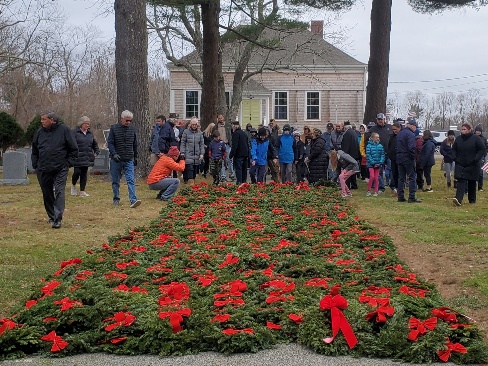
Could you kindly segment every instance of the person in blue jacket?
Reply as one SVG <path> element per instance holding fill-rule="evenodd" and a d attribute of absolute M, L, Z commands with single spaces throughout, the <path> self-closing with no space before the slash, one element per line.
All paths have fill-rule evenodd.
<path fill-rule="evenodd" d="M 292 182 L 292 172 L 293 164 L 296 164 L 298 160 L 298 156 L 297 152 L 296 143 L 291 133 L 291 128 L 289 124 L 285 124 L 283 127 L 283 133 L 277 140 L 278 155 L 278 159 L 280 164 L 282 183 Z"/>
<path fill-rule="evenodd" d="M 258 129 L 258 136 L 256 139 L 252 139 L 251 144 L 251 165 L 250 169 L 251 181 L 253 183 L 263 183 L 264 181 L 266 170 L 266 166 L 268 158 L 269 153 L 273 158 L 274 163 L 278 162 L 277 161 L 277 154 L 274 146 L 270 142 L 267 136 L 266 130 L 263 128 Z"/>

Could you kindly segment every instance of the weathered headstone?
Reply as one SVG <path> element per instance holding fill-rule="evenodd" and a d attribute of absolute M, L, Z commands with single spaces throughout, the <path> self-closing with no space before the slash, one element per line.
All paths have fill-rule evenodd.
<path fill-rule="evenodd" d="M 20 148 L 15 151 L 25 152 L 24 153 L 26 154 L 27 158 L 27 172 L 30 173 L 34 173 L 35 171 L 32 165 L 31 154 L 32 156 L 32 148 Z"/>
<path fill-rule="evenodd" d="M 103 147 L 100 151 L 99 155 L 95 157 L 94 165 L 91 169 L 91 173 L 94 174 L 108 174 L 109 172 L 109 161 L 110 163 L 109 154 L 109 150 L 107 149 L 103 149 Z"/>
<path fill-rule="evenodd" d="M 3 179 L 0 179 L 0 185 L 26 185 L 30 183 L 27 174 L 27 156 L 24 152 L 14 151 L 7 151 L 3 156 Z"/>

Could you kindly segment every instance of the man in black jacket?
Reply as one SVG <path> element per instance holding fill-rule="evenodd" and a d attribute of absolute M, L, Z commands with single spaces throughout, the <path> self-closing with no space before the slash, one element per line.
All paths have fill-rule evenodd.
<path fill-rule="evenodd" d="M 236 176 L 236 184 L 238 185 L 246 182 L 247 178 L 247 164 L 249 153 L 248 142 L 248 138 L 246 133 L 241 129 L 238 121 L 234 121 L 232 124 L 233 133 L 232 134 L 232 145 L 230 155 L 230 159 L 233 159 L 233 163 L 234 169 Z"/>
<path fill-rule="evenodd" d="M 71 130 L 65 125 L 60 123 L 56 115 L 52 112 L 46 112 L 41 115 L 41 121 L 42 127 L 38 129 L 34 136 L 32 144 L 32 164 L 36 172 L 43 196 L 44 206 L 53 228 L 60 229 L 65 207 L 65 190 L 69 167 L 72 166 L 78 155 L 78 147 Z"/>
<path fill-rule="evenodd" d="M 133 117 L 132 112 L 126 110 L 121 113 L 121 118 L 120 123 L 111 125 L 109 134 L 107 139 L 107 143 L 111 159 L 110 164 L 110 172 L 112 180 L 113 200 L 114 206 L 119 206 L 120 200 L 119 187 L 120 189 L 120 180 L 122 175 L 122 171 L 124 171 L 129 194 L 130 207 L 134 208 L 140 205 L 141 201 L 136 198 L 134 167 L 137 165 L 138 145 L 135 128 L 131 124 Z"/>

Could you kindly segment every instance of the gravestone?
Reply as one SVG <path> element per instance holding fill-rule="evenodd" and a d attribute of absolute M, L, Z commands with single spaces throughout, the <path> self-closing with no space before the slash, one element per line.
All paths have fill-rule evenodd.
<path fill-rule="evenodd" d="M 91 174 L 108 174 L 109 172 L 109 161 L 110 163 L 109 154 L 109 150 L 107 149 L 102 149 L 104 148 L 100 149 L 100 153 L 95 158 L 94 165 L 91 169 Z"/>
<path fill-rule="evenodd" d="M 20 148 L 15 151 L 25 152 L 24 153 L 26 154 L 27 158 L 27 172 L 30 173 L 35 173 L 35 171 L 32 165 L 31 154 L 32 156 L 32 148 Z"/>
<path fill-rule="evenodd" d="M 0 185 L 28 185 L 30 182 L 27 176 L 27 156 L 24 152 L 14 151 L 7 151 L 3 156 L 3 179 L 0 179 Z"/>

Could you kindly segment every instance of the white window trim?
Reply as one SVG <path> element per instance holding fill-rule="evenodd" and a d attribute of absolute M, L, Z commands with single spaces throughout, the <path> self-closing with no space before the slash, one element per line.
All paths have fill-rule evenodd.
<path fill-rule="evenodd" d="M 195 117 L 200 118 L 201 108 L 200 109 L 201 101 L 201 97 L 202 91 L 198 89 L 186 89 L 184 90 L 183 91 L 183 111 L 182 115 L 184 116 L 184 119 L 192 118 L 186 116 L 186 105 L 187 107 L 186 98 L 186 92 L 195 92 L 195 90 L 198 94 L 198 98 L 197 96 L 198 102 L 198 115 Z"/>
<path fill-rule="evenodd" d="M 290 115 L 290 104 L 289 91 L 279 90 L 274 90 L 272 96 L 273 99 L 272 104 L 272 112 L 273 118 L 277 121 L 281 121 L 286 122 L 284 121 L 289 121 Z M 275 94 L 277 93 L 286 93 L 287 97 L 287 106 L 286 104 L 287 110 L 287 119 L 278 119 L 275 115 L 275 98 L 276 100 Z"/>
<path fill-rule="evenodd" d="M 304 100 L 304 107 L 305 105 L 304 112 L 304 121 L 321 121 L 322 99 L 322 95 L 321 91 L 317 90 L 307 90 L 305 91 Z M 318 104 L 319 112 L 319 118 L 317 119 L 307 119 L 307 106 L 308 108 L 307 99 L 308 99 L 307 96 L 308 93 L 316 93 L 318 92 L 319 94 L 319 106 Z"/>

